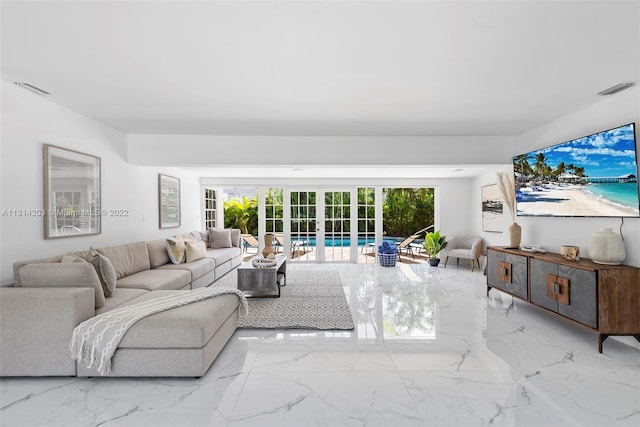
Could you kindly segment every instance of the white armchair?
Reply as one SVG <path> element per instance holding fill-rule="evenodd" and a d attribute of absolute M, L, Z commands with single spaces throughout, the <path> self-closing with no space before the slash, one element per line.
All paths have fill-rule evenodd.
<path fill-rule="evenodd" d="M 481 255 L 482 251 L 483 242 L 482 238 L 474 236 L 457 236 L 449 238 L 445 254 L 446 257 L 444 267 L 446 267 L 449 257 L 453 257 L 457 258 L 457 265 L 459 262 L 460 258 L 471 260 L 471 270 L 474 271 L 475 263 L 480 267 L 479 259 Z"/>

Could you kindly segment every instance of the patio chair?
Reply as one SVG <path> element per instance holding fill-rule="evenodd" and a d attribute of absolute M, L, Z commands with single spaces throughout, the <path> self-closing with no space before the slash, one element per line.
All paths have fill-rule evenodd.
<path fill-rule="evenodd" d="M 304 240 L 292 240 L 290 244 L 290 248 L 293 256 L 294 252 L 305 251 L 306 253 L 306 247 L 310 245 L 308 241 Z M 285 245 L 284 238 L 284 234 L 278 234 L 274 233 L 273 236 L 276 241 L 277 245 L 275 247 L 277 251 L 282 251 Z"/>
<path fill-rule="evenodd" d="M 403 249 L 406 255 L 410 254 L 415 260 L 415 255 L 413 251 L 413 246 L 411 245 L 414 241 L 420 237 L 419 234 L 414 234 L 404 239 L 404 240 L 397 244 L 398 252 L 398 260 L 401 261 L 401 256 Z"/>
<path fill-rule="evenodd" d="M 242 234 L 240 235 L 243 241 L 243 252 L 247 252 L 248 254 L 248 249 L 251 248 L 255 248 L 256 250 L 256 254 L 258 253 L 259 249 L 259 242 L 256 237 L 250 234 Z"/>
<path fill-rule="evenodd" d="M 275 239 L 274 247 L 276 250 L 276 252 L 282 252 L 284 247 L 284 238 L 283 234 L 278 233 L 274 233 L 273 235 L 274 241 Z"/>

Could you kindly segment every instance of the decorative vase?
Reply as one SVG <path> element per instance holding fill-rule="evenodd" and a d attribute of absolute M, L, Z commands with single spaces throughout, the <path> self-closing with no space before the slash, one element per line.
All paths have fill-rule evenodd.
<path fill-rule="evenodd" d="M 273 234 L 271 233 L 267 233 L 264 235 L 264 239 L 265 245 L 262 251 L 263 257 L 266 258 L 271 254 L 275 254 L 276 251 L 273 247 Z"/>
<path fill-rule="evenodd" d="M 514 222 L 509 227 L 509 237 L 510 239 L 509 248 L 519 248 L 521 241 L 521 226 Z"/>
<path fill-rule="evenodd" d="M 621 235 L 614 233 L 611 228 L 603 228 L 592 236 L 588 249 L 588 255 L 595 263 L 611 265 L 618 265 L 622 263 L 626 256 L 626 250 Z"/>

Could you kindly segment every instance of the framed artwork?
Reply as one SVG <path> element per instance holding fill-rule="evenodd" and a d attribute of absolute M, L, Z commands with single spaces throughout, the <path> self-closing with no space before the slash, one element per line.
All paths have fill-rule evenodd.
<path fill-rule="evenodd" d="M 180 178 L 159 174 L 158 178 L 159 198 L 159 228 L 173 228 L 180 227 L 181 219 Z"/>
<path fill-rule="evenodd" d="M 59 238 L 101 234 L 101 162 L 100 158 L 87 154 L 47 144 L 44 144 L 43 154 L 44 158 L 44 208 L 42 214 L 44 218 L 44 239 L 54 239 Z"/>
<path fill-rule="evenodd" d="M 483 186 L 481 190 L 482 206 L 482 230 L 489 232 L 502 232 L 503 226 L 503 200 L 497 185 L 493 184 L 491 185 Z"/>

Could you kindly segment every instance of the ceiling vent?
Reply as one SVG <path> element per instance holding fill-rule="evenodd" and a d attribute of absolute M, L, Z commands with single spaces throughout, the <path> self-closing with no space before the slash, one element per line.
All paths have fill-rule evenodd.
<path fill-rule="evenodd" d="M 46 95 L 50 95 L 50 93 L 36 86 L 29 83 L 23 82 L 14 82 L 14 84 L 25 89 L 42 96 Z"/>
<path fill-rule="evenodd" d="M 598 95 L 603 96 L 605 96 L 612 95 L 627 89 L 635 85 L 635 83 L 631 82 L 624 82 L 615 85 L 602 91 L 598 93 Z"/>

